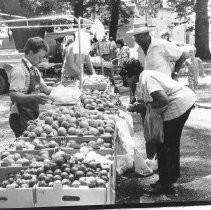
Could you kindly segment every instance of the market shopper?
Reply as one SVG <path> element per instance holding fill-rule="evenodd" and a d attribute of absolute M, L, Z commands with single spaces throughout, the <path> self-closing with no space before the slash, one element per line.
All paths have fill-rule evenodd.
<path fill-rule="evenodd" d="M 120 74 L 121 78 L 122 76 L 123 86 L 127 86 L 128 85 L 127 80 L 127 75 L 124 69 L 124 62 L 125 62 L 129 59 L 130 55 L 130 50 L 128 46 L 126 45 L 125 44 L 123 40 L 121 39 L 120 39 L 116 41 L 117 48 L 118 50 L 117 54 L 118 62 L 118 66 L 122 67 L 121 68 Z M 131 95 L 130 95 L 131 97 L 133 96 Z"/>
<path fill-rule="evenodd" d="M 143 114 L 142 109 L 142 104 L 146 104 L 152 108 L 155 112 L 159 109 L 165 108 L 161 114 L 163 121 L 164 142 L 162 143 L 159 142 L 155 143 L 157 155 L 158 165 L 159 180 L 154 184 L 150 184 L 154 189 L 150 192 L 153 194 L 168 193 L 172 189 L 173 185 L 177 180 L 180 176 L 180 141 L 182 132 L 184 125 L 188 118 L 192 108 L 197 98 L 193 91 L 177 82 L 164 73 L 152 70 L 145 70 L 141 72 L 137 89 L 139 97 L 140 103 L 135 103 L 132 110 L 137 110 Z M 138 60 L 134 60 L 134 61 L 126 64 L 125 68 L 128 69 L 135 63 L 139 62 Z"/>
<path fill-rule="evenodd" d="M 22 60 L 18 65 L 14 66 L 9 75 L 8 78 L 10 86 L 10 97 L 12 102 L 9 120 L 10 126 L 15 134 L 16 138 L 21 136 L 27 127 L 27 123 L 29 120 L 33 120 L 37 118 L 39 114 L 39 104 L 45 104 L 52 89 L 46 85 L 39 71 L 36 67 L 42 60 L 46 55 L 48 51 L 48 46 L 46 42 L 42 38 L 38 37 L 33 37 L 28 40 L 24 48 L 24 52 L 25 54 Z"/>

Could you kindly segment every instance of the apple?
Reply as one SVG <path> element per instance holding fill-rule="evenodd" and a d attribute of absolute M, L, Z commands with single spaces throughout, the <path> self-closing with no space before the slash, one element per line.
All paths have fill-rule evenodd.
<path fill-rule="evenodd" d="M 71 182 L 72 182 L 76 179 L 75 178 L 73 174 L 69 174 L 69 176 L 68 177 Z"/>
<path fill-rule="evenodd" d="M 68 177 L 68 173 L 64 172 L 62 172 L 61 175 L 62 179 L 67 179 Z"/>
<path fill-rule="evenodd" d="M 71 184 L 70 180 L 68 179 L 63 179 L 62 181 L 62 185 L 66 185 L 70 186 Z"/>
<path fill-rule="evenodd" d="M 62 180 L 62 177 L 59 175 L 55 175 L 53 178 L 54 181 L 58 180 Z"/>
<path fill-rule="evenodd" d="M 81 184 L 78 180 L 74 180 L 76 181 L 73 181 L 72 185 L 73 187 L 78 188 L 78 187 L 82 185 Z"/>

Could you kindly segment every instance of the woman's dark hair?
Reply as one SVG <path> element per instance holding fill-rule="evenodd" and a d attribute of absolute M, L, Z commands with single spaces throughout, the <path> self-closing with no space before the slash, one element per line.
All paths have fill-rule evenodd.
<path fill-rule="evenodd" d="M 135 75 L 139 76 L 142 71 L 143 71 L 143 67 L 138 59 L 132 58 L 128 59 L 128 60 L 123 63 L 125 64 L 123 64 L 127 75 L 129 78 Z"/>
<path fill-rule="evenodd" d="M 38 52 L 42 49 L 46 51 L 47 53 L 49 48 L 46 42 L 40 37 L 32 37 L 34 38 L 29 38 L 25 45 L 24 50 L 25 54 L 29 54 L 30 51 L 34 52 L 32 53 L 36 53 Z"/>
<path fill-rule="evenodd" d="M 116 44 L 120 44 L 123 48 L 124 44 L 124 41 L 121 39 L 120 39 L 116 41 Z"/>

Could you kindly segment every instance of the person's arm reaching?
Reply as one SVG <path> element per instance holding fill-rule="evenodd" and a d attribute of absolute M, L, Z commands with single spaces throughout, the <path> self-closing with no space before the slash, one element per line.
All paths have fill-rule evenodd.
<path fill-rule="evenodd" d="M 42 94 L 26 94 L 19 92 L 11 91 L 10 94 L 9 94 L 12 101 L 18 103 L 23 104 L 31 102 L 38 102 L 40 104 L 45 104 L 47 102 L 48 98 L 48 96 L 45 96 L 47 95 L 40 93 Z"/>

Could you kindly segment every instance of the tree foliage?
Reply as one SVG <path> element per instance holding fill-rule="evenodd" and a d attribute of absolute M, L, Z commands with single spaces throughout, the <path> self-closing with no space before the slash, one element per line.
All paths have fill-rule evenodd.
<path fill-rule="evenodd" d="M 168 0 L 168 4 L 174 8 L 174 11 L 177 12 L 179 18 L 182 19 L 187 20 L 189 23 L 192 19 L 194 13 L 195 15 L 195 27 L 194 25 L 195 31 L 195 45 L 197 50 L 196 55 L 203 59 L 207 59 L 211 57 L 209 47 L 209 26 L 208 5 L 208 0 Z"/>

